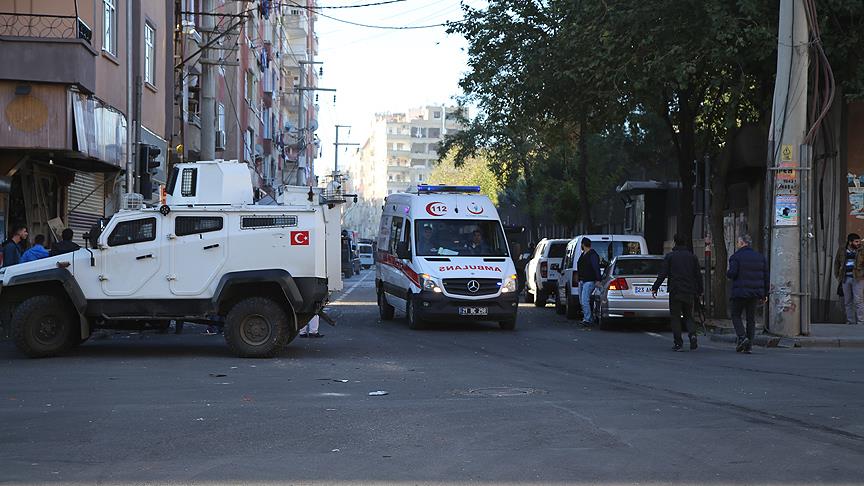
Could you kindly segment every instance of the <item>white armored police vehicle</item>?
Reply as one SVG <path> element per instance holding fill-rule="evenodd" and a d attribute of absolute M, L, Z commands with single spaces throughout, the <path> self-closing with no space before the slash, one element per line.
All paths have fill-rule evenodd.
<path fill-rule="evenodd" d="M 210 323 L 223 326 L 226 343 L 241 357 L 271 357 L 281 351 L 316 314 L 322 313 L 330 292 L 341 289 L 339 209 L 310 188 L 287 186 L 275 205 L 254 205 L 251 175 L 246 164 L 218 161 L 177 164 L 172 172 L 164 205 L 158 208 L 140 208 L 117 212 L 103 227 L 94 227 L 89 236 L 90 245 L 75 252 L 0 269 L 0 313 L 11 327 L 18 350 L 31 357 L 54 356 L 87 339 L 95 328 L 132 329 L 155 323 L 166 325 L 169 321 Z"/>
<path fill-rule="evenodd" d="M 497 211 L 487 196 L 479 194 L 480 188 L 475 186 L 445 186 L 419 185 L 415 193 L 396 193 L 386 197 L 379 229 L 376 282 L 380 317 L 385 320 L 393 319 L 396 309 L 405 313 L 410 328 L 417 329 L 432 321 L 496 321 L 503 330 L 515 330 L 518 306 L 517 277 Z"/>

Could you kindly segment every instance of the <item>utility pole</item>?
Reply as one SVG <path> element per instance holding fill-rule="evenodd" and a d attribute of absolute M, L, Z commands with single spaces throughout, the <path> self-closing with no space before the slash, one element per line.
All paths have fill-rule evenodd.
<path fill-rule="evenodd" d="M 334 176 L 339 172 L 338 157 L 339 150 L 340 146 L 359 146 L 359 143 L 339 143 L 339 128 L 352 128 L 348 125 L 340 125 L 336 124 L 335 127 L 334 159 Z M 350 130 L 349 133 L 350 136 Z"/>
<path fill-rule="evenodd" d="M 134 143 L 135 137 L 133 120 L 134 100 L 133 67 L 133 19 L 131 2 L 124 3 L 126 23 L 126 97 L 127 141 L 126 139 L 127 151 L 125 182 L 125 189 L 126 193 L 134 193 L 134 174 L 136 150 Z"/>
<path fill-rule="evenodd" d="M 319 61 L 314 61 L 300 60 L 298 62 L 301 67 L 302 71 L 300 78 L 300 85 L 297 89 L 299 96 L 300 104 L 299 111 L 298 142 L 300 146 L 300 154 L 303 154 L 308 181 L 298 181 L 298 185 L 308 185 L 311 187 L 314 183 L 314 174 L 311 162 L 310 149 L 314 128 L 305 126 L 308 115 L 306 108 L 306 92 L 325 91 L 335 92 L 337 89 L 327 88 L 321 88 L 314 86 L 305 86 L 304 79 L 308 74 L 308 70 L 306 66 L 311 65 L 324 64 Z M 299 155 L 298 157 L 298 166 L 299 164 Z"/>
<path fill-rule="evenodd" d="M 213 15 L 213 0 L 203 0 L 201 5 L 203 12 L 201 16 L 201 28 L 204 39 L 204 47 L 201 53 L 201 96 L 200 111 L 201 117 L 200 160 L 215 160 L 215 84 L 214 65 L 210 56 L 212 49 L 209 45 L 215 29 L 215 19 Z"/>
<path fill-rule="evenodd" d="M 308 163 L 308 155 L 307 146 L 308 142 L 306 122 L 307 117 L 306 102 L 306 91 L 310 90 L 306 85 L 309 65 L 324 64 L 319 61 L 298 60 L 298 63 L 300 67 L 301 71 L 298 90 L 299 101 L 298 116 L 298 169 L 300 166 L 300 157 L 302 153 L 304 167 L 306 169 L 306 177 L 311 179 L 311 167 Z M 301 181 L 298 176 L 297 185 L 306 185 L 307 181 L 303 180 Z"/>
<path fill-rule="evenodd" d="M 807 218 L 806 208 L 801 203 L 806 201 L 808 187 L 802 183 L 806 170 L 802 155 L 802 146 L 807 128 L 807 93 L 809 52 L 807 17 L 803 0 L 780 0 L 777 68 L 769 143 L 771 160 L 768 170 L 774 175 L 768 178 L 773 183 L 765 189 L 772 195 L 769 204 L 773 211 L 767 224 L 770 228 L 770 278 L 771 290 L 768 307 L 771 333 L 792 337 L 809 330 L 809 275 L 801 275 L 807 266 L 802 264 L 802 259 L 808 257 L 801 251 L 807 247 L 803 239 L 808 236 L 803 223 Z"/>

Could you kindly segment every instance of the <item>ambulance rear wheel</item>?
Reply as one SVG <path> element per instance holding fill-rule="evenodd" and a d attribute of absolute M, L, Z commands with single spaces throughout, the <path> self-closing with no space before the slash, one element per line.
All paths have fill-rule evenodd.
<path fill-rule="evenodd" d="M 271 358 L 280 352 L 288 343 L 291 339 L 290 317 L 280 305 L 269 298 L 261 297 L 250 297 L 240 301 L 231 308 L 225 319 L 224 332 L 226 343 L 239 357 L 260 358 Z"/>
<path fill-rule="evenodd" d="M 418 330 L 426 328 L 426 323 L 422 319 L 417 316 L 416 309 L 416 303 L 414 297 L 409 297 L 406 304 L 406 314 L 408 323 L 408 327 L 413 330 Z"/>
<path fill-rule="evenodd" d="M 383 290 L 378 290 L 378 301 L 379 313 L 381 320 L 388 321 L 393 319 L 395 310 L 393 306 L 387 303 L 385 294 Z"/>

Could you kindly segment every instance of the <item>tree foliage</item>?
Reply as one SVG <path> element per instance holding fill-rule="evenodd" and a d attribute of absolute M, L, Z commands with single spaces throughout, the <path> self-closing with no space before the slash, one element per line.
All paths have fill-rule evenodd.
<path fill-rule="evenodd" d="M 430 183 L 435 184 L 460 185 L 475 185 L 481 187 L 481 192 L 489 197 L 494 204 L 498 204 L 498 197 L 502 189 L 502 185 L 490 168 L 490 162 L 485 153 L 481 152 L 476 155 L 465 159 L 458 168 L 455 164 L 452 155 L 442 158 L 430 175 Z"/>

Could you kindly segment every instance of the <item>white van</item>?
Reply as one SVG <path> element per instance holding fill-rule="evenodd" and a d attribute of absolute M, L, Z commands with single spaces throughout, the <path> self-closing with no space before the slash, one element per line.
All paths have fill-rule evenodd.
<path fill-rule="evenodd" d="M 367 269 L 371 268 L 374 264 L 374 257 L 372 245 L 366 243 L 362 243 L 358 245 L 360 263 L 363 269 Z"/>
<path fill-rule="evenodd" d="M 406 314 L 410 328 L 416 329 L 431 321 L 497 321 L 502 329 L 514 330 L 518 305 L 517 276 L 497 211 L 489 198 L 479 193 L 480 187 L 420 185 L 414 193 L 395 193 L 386 198 L 379 230 L 376 265 L 376 285 L 380 315 L 383 320 L 391 320 L 396 309 Z"/>
<path fill-rule="evenodd" d="M 592 241 L 592 247 L 599 255 L 602 269 L 605 269 L 614 258 L 623 255 L 648 255 L 645 237 L 638 235 L 580 235 L 570 241 L 567 245 L 559 277 L 555 303 L 556 311 L 560 314 L 566 314 L 566 318 L 573 319 L 579 317 L 581 310 L 579 299 L 579 287 L 577 263 L 582 253 L 581 246 L 582 242 L 586 237 Z"/>

